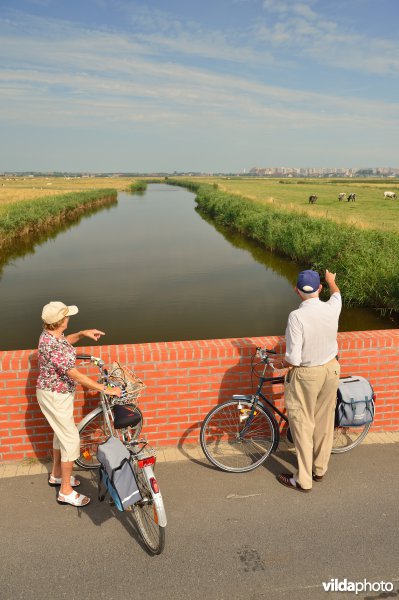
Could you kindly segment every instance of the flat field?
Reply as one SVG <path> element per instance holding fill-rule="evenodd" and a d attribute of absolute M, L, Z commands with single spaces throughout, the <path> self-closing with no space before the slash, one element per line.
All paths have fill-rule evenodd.
<path fill-rule="evenodd" d="M 86 191 L 100 189 L 107 189 L 111 188 L 119 191 L 128 190 L 130 185 L 136 180 L 132 178 L 114 177 L 100 177 L 96 178 L 92 177 L 41 177 L 30 178 L 18 177 L 14 178 L 8 177 L 0 177 L 0 204 L 15 202 L 50 196 L 54 196 L 71 192 Z"/>
<path fill-rule="evenodd" d="M 318 217 L 325 217 L 334 221 L 349 224 L 360 228 L 399 232 L 399 180 L 387 180 L 376 183 L 361 179 L 340 181 L 320 179 L 268 179 L 218 178 L 192 178 L 193 180 L 204 183 L 217 184 L 220 190 L 242 196 L 258 203 L 273 204 L 288 211 L 303 213 Z M 356 202 L 338 201 L 338 195 L 342 191 L 348 195 L 352 192 L 356 193 Z M 397 196 L 396 200 L 384 199 L 384 191 L 394 191 Z M 314 194 L 318 196 L 316 204 L 309 204 L 309 196 Z"/>

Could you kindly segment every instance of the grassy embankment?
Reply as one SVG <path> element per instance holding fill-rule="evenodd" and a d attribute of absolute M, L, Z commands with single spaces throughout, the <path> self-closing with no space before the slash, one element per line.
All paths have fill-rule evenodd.
<path fill-rule="evenodd" d="M 5 201 L 0 202 L 0 250 L 5 250 L 17 241 L 38 235 L 46 231 L 50 231 L 61 224 L 77 218 L 80 215 L 96 207 L 114 204 L 117 200 L 117 191 L 112 189 L 92 190 L 75 192 L 59 195 L 50 195 L 43 197 Z"/>
<path fill-rule="evenodd" d="M 381 208 L 381 200 L 376 210 L 380 212 L 379 222 L 370 223 L 367 218 L 357 226 L 352 221 L 348 223 L 342 218 L 343 204 L 338 202 L 336 194 L 338 187 L 334 190 L 335 203 L 341 211 L 340 218 L 335 220 L 322 212 L 325 208 L 321 206 L 319 215 L 304 204 L 308 191 L 301 191 L 301 204 L 290 206 L 280 202 L 245 197 L 231 192 L 221 190 L 219 186 L 233 185 L 237 188 L 239 182 L 214 181 L 209 183 L 191 180 L 168 179 L 168 183 L 185 187 L 195 192 L 199 210 L 208 215 L 219 225 L 232 229 L 256 241 L 269 250 L 288 257 L 302 266 L 315 268 L 322 272 L 327 268 L 338 273 L 338 281 L 346 304 L 399 311 L 399 234 L 394 231 L 387 231 L 386 219 Z M 392 184 L 381 184 L 384 189 L 393 188 Z M 287 185 L 280 187 L 288 188 L 295 187 Z M 310 187 L 314 190 L 314 181 Z"/>
<path fill-rule="evenodd" d="M 129 190 L 134 193 L 137 192 L 144 192 L 147 188 L 147 182 L 143 180 L 137 180 L 137 181 L 133 183 L 129 186 Z"/>

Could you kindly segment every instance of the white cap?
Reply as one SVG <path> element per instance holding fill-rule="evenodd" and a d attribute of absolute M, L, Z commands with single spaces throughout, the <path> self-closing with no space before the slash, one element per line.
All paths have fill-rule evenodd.
<path fill-rule="evenodd" d="M 68 306 L 63 303 L 59 301 L 52 301 L 43 307 L 42 314 L 42 320 L 47 324 L 53 324 L 59 321 L 68 316 L 74 315 L 78 313 L 78 307 L 74 305 Z"/>

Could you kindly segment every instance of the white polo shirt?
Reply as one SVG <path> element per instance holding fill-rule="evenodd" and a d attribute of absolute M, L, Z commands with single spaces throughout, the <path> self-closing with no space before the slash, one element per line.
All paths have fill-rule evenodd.
<path fill-rule="evenodd" d="M 317 297 L 311 298 L 300 303 L 299 308 L 289 314 L 286 332 L 286 361 L 293 365 L 309 367 L 322 365 L 327 363 L 337 355 L 338 350 L 337 337 L 339 316 L 342 306 L 341 293 L 335 292 L 326 303 L 322 301 Z"/>

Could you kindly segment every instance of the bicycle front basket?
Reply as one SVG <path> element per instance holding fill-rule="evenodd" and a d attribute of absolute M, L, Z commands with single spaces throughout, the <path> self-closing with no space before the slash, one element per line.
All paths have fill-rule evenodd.
<path fill-rule="evenodd" d="M 146 387 L 142 380 L 132 371 L 126 367 L 122 367 L 119 362 L 114 362 L 109 374 L 109 380 L 113 385 L 125 388 L 126 392 L 121 400 L 115 396 L 112 397 L 113 404 L 137 404 L 138 398 Z"/>

